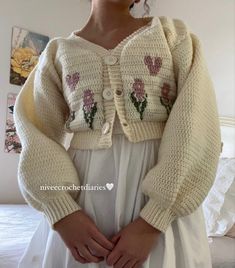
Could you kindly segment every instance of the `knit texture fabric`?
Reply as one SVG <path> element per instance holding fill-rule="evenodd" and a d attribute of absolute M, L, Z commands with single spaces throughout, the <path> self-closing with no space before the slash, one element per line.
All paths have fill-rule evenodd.
<path fill-rule="evenodd" d="M 142 182 L 141 189 L 149 197 L 149 201 L 140 212 L 140 216 L 160 231 L 165 232 L 172 221 L 179 217 L 185 216 L 193 212 L 202 204 L 214 181 L 221 148 L 221 139 L 219 119 L 214 89 L 203 53 L 202 44 L 198 38 L 182 20 L 162 16 L 153 18 L 152 23 L 128 36 L 111 51 L 76 36 L 74 32 L 67 38 L 55 38 L 51 40 L 39 58 L 39 62 L 30 74 L 16 99 L 14 110 L 14 119 L 17 133 L 22 144 L 22 150 L 18 167 L 18 179 L 21 191 L 28 203 L 45 214 L 51 227 L 58 221 L 67 215 L 82 208 L 76 202 L 80 191 L 70 190 L 40 190 L 40 186 L 48 185 L 61 186 L 80 185 L 78 174 L 64 146 L 67 133 L 74 133 L 70 146 L 79 149 L 98 149 L 112 147 L 112 132 L 115 114 L 119 117 L 123 131 L 131 143 L 156 138 L 162 138 L 158 154 L 158 162 L 149 171 Z M 112 91 L 113 97 L 109 98 L 103 92 L 108 89 Z"/>

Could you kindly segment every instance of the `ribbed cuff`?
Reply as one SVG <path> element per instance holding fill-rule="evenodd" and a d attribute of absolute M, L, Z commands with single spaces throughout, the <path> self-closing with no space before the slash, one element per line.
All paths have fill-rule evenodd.
<path fill-rule="evenodd" d="M 52 199 L 45 204 L 43 204 L 43 211 L 49 223 L 51 228 L 54 230 L 54 224 L 61 219 L 70 214 L 78 210 L 82 209 L 71 196 L 69 193 L 65 192 L 63 194 L 59 196 Z"/>
<path fill-rule="evenodd" d="M 158 206 L 157 202 L 152 199 L 149 199 L 147 203 L 140 212 L 140 217 L 141 217 L 147 222 L 154 227 L 164 233 L 165 233 L 168 227 L 171 223 L 176 217 L 176 215 L 169 209 L 162 209 L 162 208 Z"/>

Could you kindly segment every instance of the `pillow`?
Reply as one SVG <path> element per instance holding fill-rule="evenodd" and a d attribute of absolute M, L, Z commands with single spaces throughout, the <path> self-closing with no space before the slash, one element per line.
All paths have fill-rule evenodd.
<path fill-rule="evenodd" d="M 207 236 L 223 236 L 231 229 L 235 222 L 235 158 L 221 157 L 218 164 L 215 181 L 207 196 L 203 202 L 202 206 L 206 225 Z"/>
<path fill-rule="evenodd" d="M 232 227 L 225 235 L 226 236 L 233 238 L 235 238 L 235 223 Z"/>

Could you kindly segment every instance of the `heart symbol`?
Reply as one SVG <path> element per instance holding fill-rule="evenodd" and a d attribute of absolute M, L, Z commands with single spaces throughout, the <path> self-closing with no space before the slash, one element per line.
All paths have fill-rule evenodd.
<path fill-rule="evenodd" d="M 68 85 L 72 92 L 73 91 L 74 91 L 77 84 L 80 78 L 80 74 L 77 72 L 73 73 L 71 76 L 69 73 L 66 77 L 66 81 Z"/>
<path fill-rule="evenodd" d="M 111 190 L 113 188 L 114 184 L 112 183 L 106 183 L 106 186 L 108 190 Z"/>
<path fill-rule="evenodd" d="M 153 60 L 151 56 L 149 55 L 148 55 L 144 57 L 144 61 L 148 68 L 150 72 L 150 75 L 158 75 L 156 74 L 160 71 L 162 64 L 162 58 L 158 57 L 154 57 L 154 62 L 153 64 Z"/>

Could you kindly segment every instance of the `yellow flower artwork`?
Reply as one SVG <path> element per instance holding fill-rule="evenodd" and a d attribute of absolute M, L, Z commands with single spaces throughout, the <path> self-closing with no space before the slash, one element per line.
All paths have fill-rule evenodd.
<path fill-rule="evenodd" d="M 11 54 L 10 67 L 11 65 L 10 72 L 10 83 L 17 85 L 23 85 L 30 73 L 33 69 L 37 63 L 40 55 L 46 46 L 50 38 L 47 36 L 36 33 L 17 27 L 13 27 L 12 34 L 12 45 Z"/>

